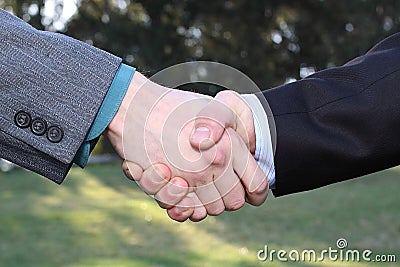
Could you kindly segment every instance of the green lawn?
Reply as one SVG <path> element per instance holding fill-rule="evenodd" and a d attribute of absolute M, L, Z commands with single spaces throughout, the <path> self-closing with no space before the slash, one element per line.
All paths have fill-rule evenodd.
<path fill-rule="evenodd" d="M 74 167 L 61 187 L 45 179 L 21 169 L 8 173 L 0 173 L 0 266 L 12 267 L 17 266 L 155 266 L 234 266 L 284 266 L 288 264 L 277 260 L 261 262 L 257 259 L 257 251 L 268 245 L 269 249 L 299 250 L 306 249 L 322 250 L 336 247 L 336 240 L 342 237 L 347 239 L 349 249 L 372 250 L 374 254 L 396 254 L 397 263 L 384 263 L 378 266 L 400 266 L 400 168 L 388 170 L 377 174 L 306 193 L 297 194 L 276 199 L 271 195 L 263 206 L 257 208 L 246 206 L 238 212 L 226 213 L 219 217 L 211 217 L 200 223 L 187 222 L 182 224 L 171 221 L 163 210 L 159 209 L 156 203 L 139 190 L 135 183 L 125 179 L 118 165 L 90 166 L 84 171 Z M 334 262 L 326 260 L 322 262 L 296 262 L 294 266 L 377 266 L 377 263 L 365 263 Z"/>

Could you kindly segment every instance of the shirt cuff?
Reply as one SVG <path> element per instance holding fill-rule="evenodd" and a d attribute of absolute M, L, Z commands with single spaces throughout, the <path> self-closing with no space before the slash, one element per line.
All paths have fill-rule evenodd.
<path fill-rule="evenodd" d="M 127 91 L 132 78 L 136 68 L 123 64 L 121 64 L 104 99 L 95 119 L 83 143 L 80 147 L 73 161 L 75 163 L 79 166 L 83 168 L 85 167 L 88 161 L 91 152 L 95 146 L 100 136 L 104 131 L 107 127 L 115 115 L 118 110 Z"/>
<path fill-rule="evenodd" d="M 256 139 L 256 148 L 254 157 L 262 171 L 265 173 L 270 188 L 274 190 L 275 184 L 275 174 L 274 159 L 272 143 L 270 130 L 267 115 L 260 101 L 255 95 L 251 94 L 243 94 L 242 97 L 246 101 L 252 112 L 254 124 Z"/>

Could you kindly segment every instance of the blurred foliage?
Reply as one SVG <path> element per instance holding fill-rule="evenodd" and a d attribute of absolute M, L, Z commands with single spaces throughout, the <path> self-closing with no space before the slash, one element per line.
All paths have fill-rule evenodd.
<path fill-rule="evenodd" d="M 248 75 L 263 89 L 281 84 L 289 77 L 299 79 L 311 71 L 339 65 L 365 52 L 380 40 L 400 29 L 400 2 L 395 0 L 382 1 L 374 0 L 339 1 L 307 0 L 300 1 L 278 0 L 195 1 L 161 0 L 75 0 L 77 11 L 70 20 L 66 21 L 60 31 L 124 58 L 127 63 L 136 66 L 145 73 L 156 72 L 167 66 L 190 60 L 211 60 L 225 63 L 239 69 Z M 0 0 L 0 7 L 8 9 L 38 28 L 52 30 L 60 28 L 53 25 L 60 21 L 64 0 Z M 46 4 L 54 9 L 51 17 L 45 16 L 43 9 Z"/>
<path fill-rule="evenodd" d="M 245 73 L 264 89 L 281 84 L 291 79 L 300 79 L 315 71 L 343 64 L 347 61 L 365 52 L 379 41 L 400 29 L 400 2 L 395 0 L 380 1 L 376 0 L 335 1 L 313 0 L 294 1 L 290 0 L 245 0 L 225 1 L 205 0 L 201 1 L 189 0 L 144 0 L 138 1 L 124 0 L 0 0 L 0 6 L 19 16 L 37 28 L 62 32 L 122 57 L 126 63 L 136 66 L 142 72 L 149 75 L 174 64 L 194 60 L 213 60 L 230 65 Z M 74 2 L 77 8 L 75 14 L 68 20 L 62 19 L 63 9 L 67 2 Z M 205 87 L 199 92 L 214 94 Z"/>
<path fill-rule="evenodd" d="M 288 77 L 301 78 L 300 68 L 304 67 L 307 75 L 307 68 L 324 69 L 331 66 L 340 65 L 352 58 L 365 52 L 378 41 L 400 29 L 400 1 L 318 1 L 314 0 L 300 1 L 283 0 L 265 1 L 256 0 L 218 1 L 157 1 L 153 0 L 143 1 L 119 1 L 87 0 L 80 2 L 78 13 L 68 25 L 66 33 L 82 40 L 88 40 L 95 45 L 123 57 L 127 62 L 147 71 L 154 72 L 168 66 L 190 60 L 210 60 L 224 63 L 239 69 L 251 77 L 261 88 L 265 88 L 282 84 Z"/>

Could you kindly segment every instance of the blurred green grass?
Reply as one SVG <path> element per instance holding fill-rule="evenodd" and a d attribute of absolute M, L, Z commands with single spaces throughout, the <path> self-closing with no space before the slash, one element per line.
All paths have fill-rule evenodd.
<path fill-rule="evenodd" d="M 19 169 L 9 173 L 0 173 L 0 266 L 69 266 L 192 266 L 196 267 L 233 266 L 285 266 L 290 263 L 275 261 L 258 262 L 256 253 L 266 245 L 274 250 L 313 249 L 320 251 L 329 247 L 336 248 L 336 240 L 342 237 L 347 239 L 349 249 L 370 249 L 375 253 L 396 254 L 397 263 L 382 263 L 381 266 L 400 266 L 400 217 L 399 186 L 400 168 L 396 168 L 365 177 L 304 193 L 296 194 L 276 199 L 271 195 L 262 207 L 246 206 L 239 211 L 208 218 L 200 223 L 187 222 L 182 224 L 171 221 L 153 200 L 140 191 L 136 184 L 124 178 L 118 164 L 91 166 L 84 170 L 73 168 L 65 182 L 60 186 L 29 172 Z M 326 262 L 295 262 L 294 266 L 377 266 L 377 263 Z"/>

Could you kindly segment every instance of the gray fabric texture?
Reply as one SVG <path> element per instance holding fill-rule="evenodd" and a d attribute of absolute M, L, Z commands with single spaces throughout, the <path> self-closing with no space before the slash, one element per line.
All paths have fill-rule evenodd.
<path fill-rule="evenodd" d="M 61 34 L 39 31 L 16 17 L 0 9 L 0 149 L 0 156 L 58 182 L 63 180 L 97 113 L 118 68 L 121 63 L 121 59 L 87 44 Z M 43 118 L 49 126 L 59 126 L 64 132 L 64 136 L 61 142 L 55 144 L 48 141 L 45 135 L 41 136 L 34 135 L 29 128 L 22 129 L 17 127 L 14 121 L 15 114 L 21 110 L 31 113 L 32 118 Z"/>

